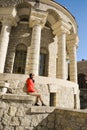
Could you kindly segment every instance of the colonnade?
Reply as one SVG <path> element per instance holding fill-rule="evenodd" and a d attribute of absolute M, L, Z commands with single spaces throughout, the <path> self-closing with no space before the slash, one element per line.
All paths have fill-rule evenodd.
<path fill-rule="evenodd" d="M 56 77 L 62 79 L 66 80 L 66 69 L 67 71 L 66 66 L 66 47 L 68 52 L 69 52 L 69 61 L 70 59 L 69 65 L 70 65 L 69 69 L 70 75 L 69 73 L 70 78 L 70 81 L 77 83 L 77 66 L 76 51 L 78 43 L 78 38 L 77 34 L 71 34 L 70 36 L 70 33 L 71 25 L 65 21 L 64 20 L 60 20 L 52 26 L 53 30 L 53 32 L 56 36 L 57 34 L 58 40 L 58 67 L 57 65 L 58 71 L 58 77 Z"/>
<path fill-rule="evenodd" d="M 67 48 L 69 53 L 70 65 L 70 80 L 77 83 L 77 73 L 76 56 L 76 50 L 78 43 L 78 38 L 77 34 L 70 34 L 71 25 L 63 20 L 61 19 L 53 25 L 52 26 L 53 32 L 58 38 L 58 61 L 57 65 L 58 71 L 58 78 L 66 80 L 66 46 Z M 32 29 L 31 48 L 30 46 L 31 53 L 29 59 L 30 57 L 29 68 L 29 72 L 32 72 L 38 75 L 39 65 L 40 46 L 41 36 L 41 30 L 44 26 L 46 22 L 48 13 L 44 11 L 39 12 L 41 11 L 36 12 L 33 8 L 31 11 L 29 25 Z M 0 73 L 4 73 L 4 69 L 6 57 L 7 51 L 9 40 L 10 31 L 12 26 L 13 26 L 12 22 L 7 19 L 4 19 L 2 22 L 2 28 L 0 38 Z"/>

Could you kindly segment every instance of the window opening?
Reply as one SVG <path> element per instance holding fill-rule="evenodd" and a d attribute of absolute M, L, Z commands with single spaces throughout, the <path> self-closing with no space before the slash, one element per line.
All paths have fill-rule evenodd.
<path fill-rule="evenodd" d="M 25 45 L 21 44 L 16 47 L 15 58 L 14 62 L 13 73 L 24 74 L 25 72 L 26 59 L 27 49 Z"/>

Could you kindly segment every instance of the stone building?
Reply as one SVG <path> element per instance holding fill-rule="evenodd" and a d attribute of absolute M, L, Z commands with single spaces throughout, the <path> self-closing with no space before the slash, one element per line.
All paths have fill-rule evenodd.
<path fill-rule="evenodd" d="M 77 70 L 78 78 L 78 82 L 80 90 L 80 96 L 81 108 L 87 108 L 87 60 L 82 59 L 82 61 L 78 61 L 77 64 Z"/>
<path fill-rule="evenodd" d="M 0 34 L 1 32 L 0 39 L 0 73 L 2 74 L 4 73 L 9 75 L 13 75 L 13 79 L 14 78 L 14 74 L 19 74 L 26 75 L 30 73 L 31 72 L 35 74 L 37 76 L 45 76 L 49 81 L 49 78 L 54 78 L 68 83 L 63 84 L 62 82 L 62 86 L 68 87 L 70 82 L 72 84 L 71 86 L 75 87 L 76 85 L 75 91 L 79 91 L 78 89 L 77 78 L 77 74 L 76 55 L 76 51 L 78 44 L 77 24 L 74 17 L 71 14 L 67 9 L 56 3 L 52 1 L 48 0 L 43 2 L 43 1 L 38 2 L 34 0 L 18 0 L 14 1 L 10 0 L 7 1 L 3 0 L 5 1 L 0 1 Z M 70 81 L 68 81 L 68 76 L 70 79 Z M 68 64 L 70 64 L 69 68 Z M 55 82 L 52 83 L 55 84 Z"/>
<path fill-rule="evenodd" d="M 6 130 L 16 130 L 30 130 L 36 128 L 36 130 L 49 130 L 53 129 L 56 130 L 55 124 L 53 119 L 56 114 L 52 114 L 52 117 L 47 118 L 48 124 L 43 120 L 50 114 L 49 113 L 54 110 L 51 106 L 74 109 L 79 109 L 80 107 L 79 93 L 79 89 L 77 81 L 77 67 L 76 52 L 78 45 L 78 29 L 77 24 L 73 16 L 66 8 L 59 4 L 51 0 L 1 0 L 0 3 L 0 86 L 1 94 L 0 107 L 1 111 L 0 115 L 2 119 L 0 121 L 1 129 Z M 35 99 L 31 96 L 26 94 L 23 90 L 27 76 L 31 72 L 35 74 L 35 87 L 42 93 L 44 100 L 49 107 L 45 108 L 36 108 L 32 106 L 32 103 Z M 12 90 L 12 94 L 6 93 L 2 95 L 2 91 L 6 86 L 5 79 L 9 84 Z M 42 119 L 44 124 L 39 124 Z M 38 122 L 35 124 L 35 120 Z M 69 129 L 67 125 L 67 130 Z M 30 118 L 30 123 L 29 121 Z M 37 124 L 37 129 L 36 127 Z"/>

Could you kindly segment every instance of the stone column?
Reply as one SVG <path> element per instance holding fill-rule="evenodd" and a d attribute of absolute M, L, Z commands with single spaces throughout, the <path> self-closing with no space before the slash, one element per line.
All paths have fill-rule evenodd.
<path fill-rule="evenodd" d="M 70 77 L 70 81 L 77 83 L 77 63 L 76 50 L 78 46 L 78 42 L 79 40 L 77 34 L 70 34 L 72 35 L 67 35 L 67 47 L 69 55 L 69 60 L 70 60 L 69 65 L 69 69 L 70 75 L 69 73 Z M 79 94 L 79 90 L 78 85 L 74 88 L 74 108 L 76 109 L 80 108 Z"/>
<path fill-rule="evenodd" d="M 31 11 L 29 24 L 31 28 L 32 26 L 32 34 L 31 45 L 30 50 L 31 48 L 30 52 L 31 54 L 30 55 L 29 68 L 29 72 L 31 72 L 35 74 L 36 75 L 40 74 L 39 73 L 39 62 L 40 52 L 40 48 L 41 34 L 41 30 L 44 26 L 46 22 L 47 14 L 47 12 L 39 10 L 39 9 L 36 10 L 32 8 Z"/>
<path fill-rule="evenodd" d="M 52 26 L 52 27 L 54 31 L 53 33 L 57 35 L 58 39 L 58 65 L 57 63 L 58 67 L 58 73 L 57 71 L 58 75 L 57 73 L 58 78 L 62 79 L 66 79 L 67 78 L 66 73 L 66 69 L 67 71 L 66 66 L 66 34 L 69 33 L 70 25 L 64 21 L 63 20 L 59 20 L 56 24 Z"/>
<path fill-rule="evenodd" d="M 78 36 L 76 34 L 72 34 L 72 35 L 67 36 L 67 47 L 68 49 L 70 62 L 69 66 L 70 72 L 69 70 L 70 74 L 70 81 L 72 81 L 76 83 L 77 83 L 77 62 L 76 51 L 78 44 Z"/>
<path fill-rule="evenodd" d="M 63 33 L 58 37 L 58 78 L 62 79 L 66 79 L 66 35 L 67 34 Z"/>
<path fill-rule="evenodd" d="M 7 50 L 9 41 L 9 37 L 11 28 L 11 26 L 10 22 L 5 19 L 4 19 L 2 23 L 2 27 L 0 39 L 0 73 L 3 73 L 4 71 L 5 62 Z"/>
<path fill-rule="evenodd" d="M 36 26 L 35 24 L 32 30 L 32 34 L 31 45 L 31 59 L 29 64 L 30 68 L 30 72 L 35 73 L 33 74 L 38 75 L 39 69 L 39 63 L 40 51 L 40 47 L 41 33 L 41 25 L 36 24 Z"/>

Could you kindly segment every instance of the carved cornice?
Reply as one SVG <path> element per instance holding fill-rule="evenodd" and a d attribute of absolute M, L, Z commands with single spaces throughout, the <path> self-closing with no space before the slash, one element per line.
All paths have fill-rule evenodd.
<path fill-rule="evenodd" d="M 71 32 L 69 30 L 71 29 L 71 25 L 67 22 L 63 20 L 60 20 L 57 22 L 52 26 L 53 32 L 55 35 L 59 36 L 64 33 L 65 33 L 69 34 Z"/>
<path fill-rule="evenodd" d="M 32 8 L 31 10 L 30 19 L 29 23 L 30 27 L 34 27 L 33 26 L 38 24 L 42 26 L 43 27 L 45 25 L 47 18 L 48 13 L 45 11 L 44 11 L 37 9 Z"/>
<path fill-rule="evenodd" d="M 67 35 L 66 40 L 67 46 L 67 50 L 70 55 L 72 55 L 72 51 L 74 53 L 76 53 L 76 48 L 77 50 L 78 46 L 79 39 L 77 34 L 70 34 L 72 35 Z"/>
<path fill-rule="evenodd" d="M 10 7 L 6 8 L 0 8 L 0 20 L 3 24 L 7 23 L 11 25 L 12 26 L 16 26 L 18 21 L 19 21 L 19 18 L 18 18 L 16 9 L 13 7 Z"/>

